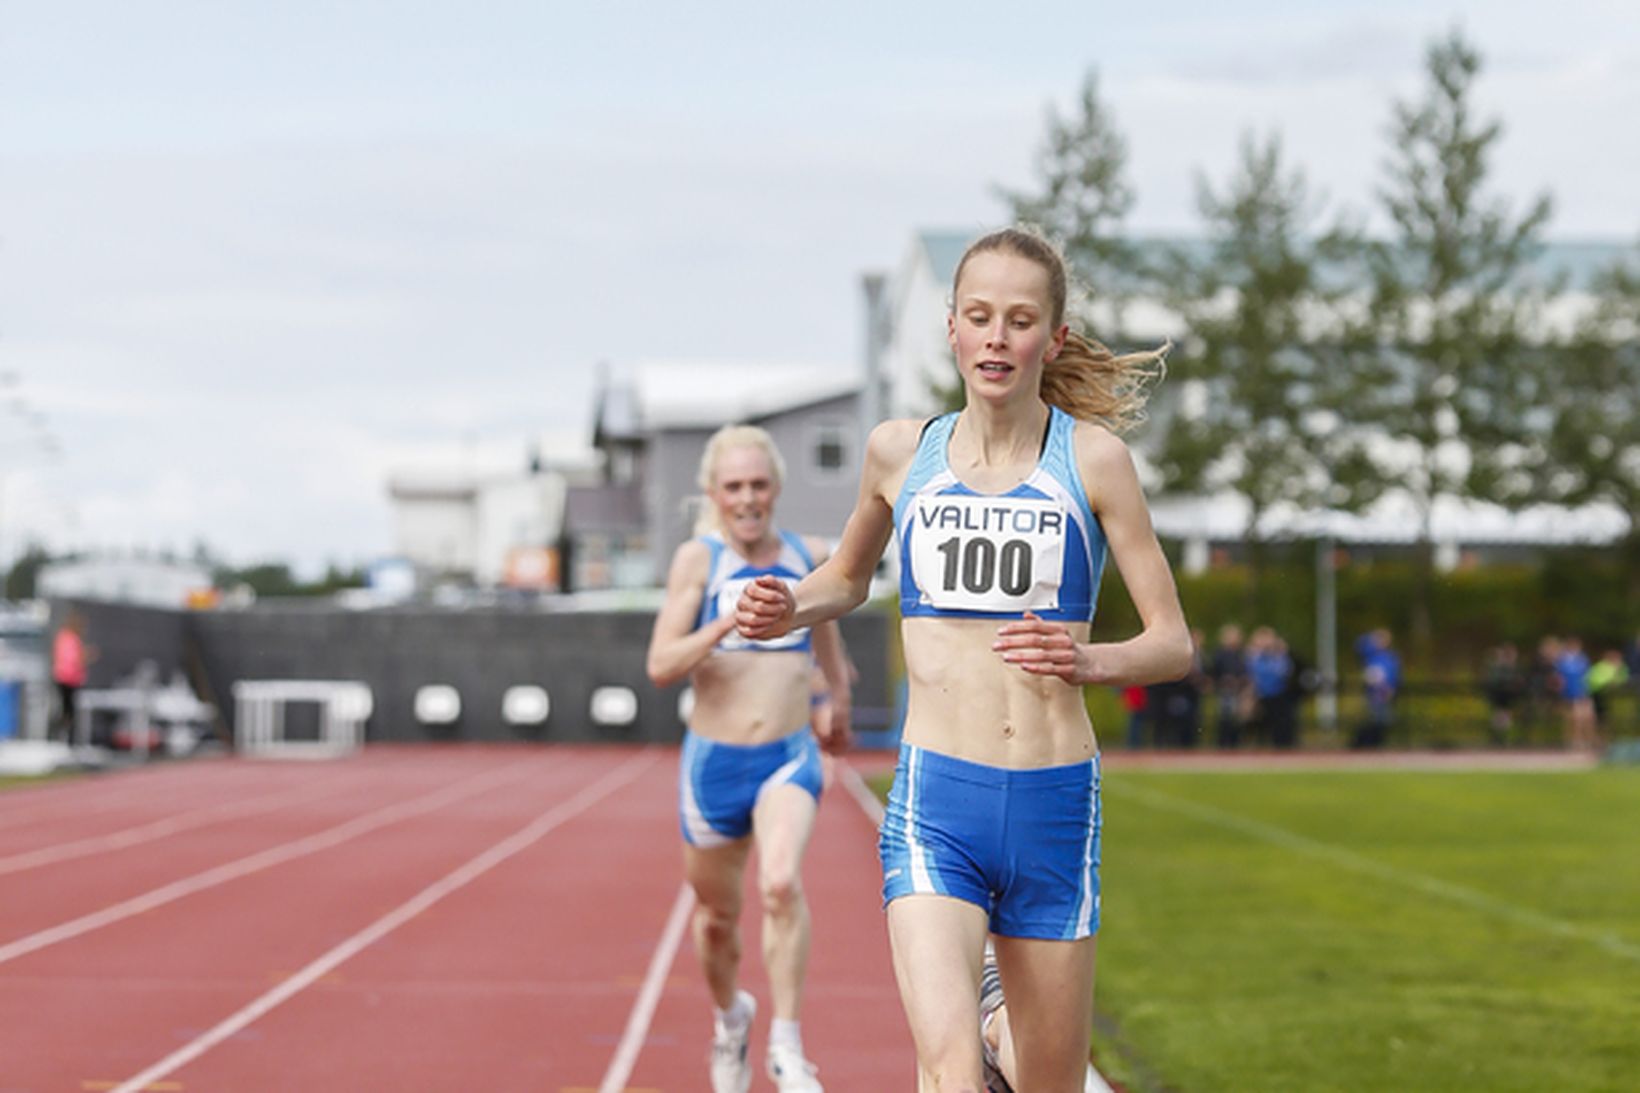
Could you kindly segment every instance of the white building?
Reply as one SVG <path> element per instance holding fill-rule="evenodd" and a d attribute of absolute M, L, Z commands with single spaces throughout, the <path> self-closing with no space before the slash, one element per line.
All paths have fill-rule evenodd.
<path fill-rule="evenodd" d="M 190 563 L 155 559 L 106 557 L 53 562 L 42 565 L 37 575 L 36 594 L 43 599 L 86 599 L 176 609 L 184 608 L 199 597 L 208 596 L 213 585 L 212 574 L 203 567 Z"/>
<path fill-rule="evenodd" d="M 466 578 L 481 586 L 557 587 L 556 549 L 562 534 L 566 495 L 571 485 L 595 479 L 594 456 L 590 450 L 544 466 L 536 459 L 519 471 L 478 472 L 438 469 L 398 472 L 388 482 L 395 532 L 395 553 L 428 575 Z"/>

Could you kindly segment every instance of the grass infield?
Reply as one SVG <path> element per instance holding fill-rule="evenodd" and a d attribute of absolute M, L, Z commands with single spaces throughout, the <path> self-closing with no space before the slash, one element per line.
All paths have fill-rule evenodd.
<path fill-rule="evenodd" d="M 1104 780 L 1103 916 L 1094 1047 L 1101 1069 L 1132 1091 L 1605 1090 L 1636 1088 L 1640 1067 L 1640 768 L 1547 772 L 1316 771 L 1195 773 L 1125 770 L 1113 763 Z"/>

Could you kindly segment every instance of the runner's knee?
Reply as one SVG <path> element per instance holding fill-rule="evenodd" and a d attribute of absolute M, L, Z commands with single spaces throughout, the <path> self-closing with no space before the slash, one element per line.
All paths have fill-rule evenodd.
<path fill-rule="evenodd" d="M 795 871 L 776 869 L 764 872 L 760 878 L 760 889 L 765 911 L 771 915 L 784 915 L 792 913 L 802 900 L 802 890 L 799 876 Z"/>
<path fill-rule="evenodd" d="M 697 935 L 710 944 L 717 946 L 733 943 L 737 935 L 738 907 L 730 909 L 703 904 L 698 904 L 694 913 L 694 924 Z"/>

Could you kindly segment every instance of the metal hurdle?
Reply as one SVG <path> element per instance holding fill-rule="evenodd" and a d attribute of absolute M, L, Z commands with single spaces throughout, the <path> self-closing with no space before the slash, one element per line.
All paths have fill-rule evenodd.
<path fill-rule="evenodd" d="M 234 683 L 236 749 L 243 755 L 258 757 L 297 758 L 333 758 L 357 750 L 364 741 L 364 725 L 373 710 L 373 695 L 367 684 L 356 681 L 316 680 L 242 680 Z M 292 701 L 310 701 L 319 705 L 319 738 L 315 741 L 293 741 L 284 739 L 285 706 Z"/>

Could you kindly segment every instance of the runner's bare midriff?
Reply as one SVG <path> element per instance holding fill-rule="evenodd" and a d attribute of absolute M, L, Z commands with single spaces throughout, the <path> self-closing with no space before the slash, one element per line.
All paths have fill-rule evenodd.
<path fill-rule="evenodd" d="M 695 700 L 690 726 L 695 733 L 719 742 L 744 745 L 765 743 L 785 737 L 809 723 L 811 655 L 803 651 L 754 652 L 718 650 L 696 667 L 691 677 Z"/>
<path fill-rule="evenodd" d="M 994 619 L 908 618 L 901 622 L 910 697 L 903 739 L 907 743 L 978 763 L 1012 769 L 1028 769 L 1082 762 L 1096 754 L 1097 744 L 1080 689 L 1057 678 L 1032 675 L 1004 661 L 992 647 L 1000 621 Z M 1070 624 L 1071 635 L 1080 643 L 1088 640 L 1088 624 Z"/>

